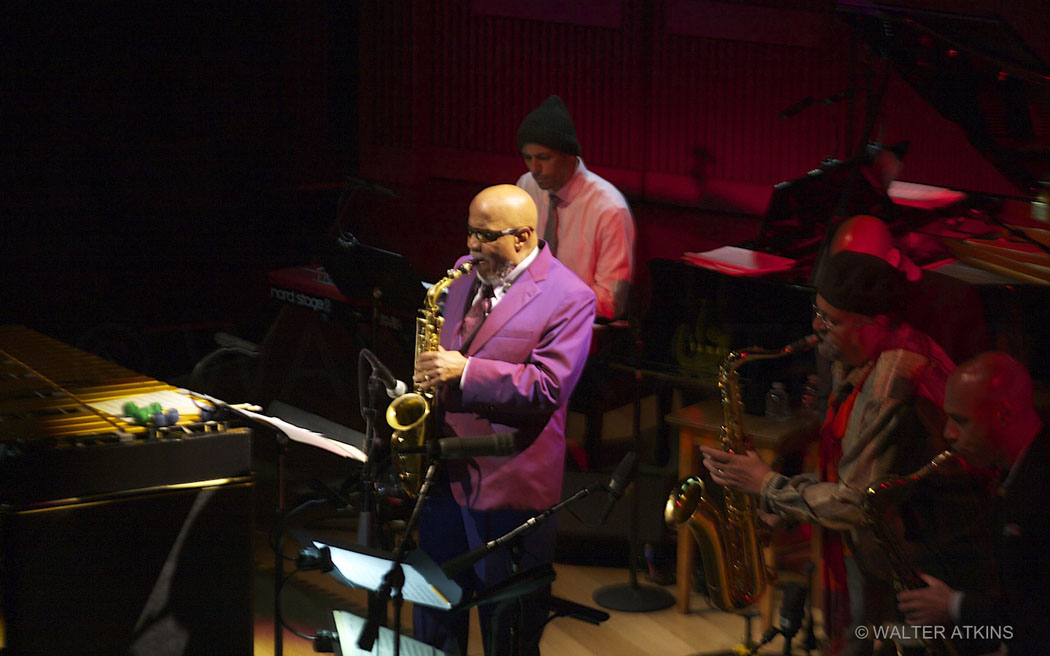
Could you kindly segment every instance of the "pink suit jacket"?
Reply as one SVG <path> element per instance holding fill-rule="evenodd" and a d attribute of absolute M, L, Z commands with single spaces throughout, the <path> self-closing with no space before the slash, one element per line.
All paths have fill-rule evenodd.
<path fill-rule="evenodd" d="M 541 240 L 541 249 L 534 261 L 508 289 L 481 326 L 465 354 L 471 360 L 460 385 L 447 387 L 440 398 L 445 427 L 444 436 L 478 436 L 496 433 L 513 433 L 521 451 L 509 457 L 482 457 L 447 464 L 453 494 L 459 504 L 478 510 L 546 508 L 560 501 L 565 451 L 565 424 L 569 397 L 581 374 L 588 355 L 596 304 L 595 294 L 573 272 L 555 259 Z M 447 294 L 441 344 L 447 350 L 460 350 L 460 326 L 471 301 L 476 274 L 472 273 L 453 282 Z"/>

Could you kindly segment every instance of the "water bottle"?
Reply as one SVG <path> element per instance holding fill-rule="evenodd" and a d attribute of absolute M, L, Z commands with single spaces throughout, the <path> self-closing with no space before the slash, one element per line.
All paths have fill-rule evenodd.
<path fill-rule="evenodd" d="M 765 416 L 770 419 L 781 422 L 788 421 L 791 417 L 791 410 L 789 398 L 783 383 L 779 381 L 774 381 L 766 396 L 766 401 Z"/>
<path fill-rule="evenodd" d="M 799 414 L 801 418 L 808 420 L 814 420 L 819 419 L 820 414 L 819 383 L 819 377 L 815 374 L 809 374 L 803 387 Z"/>

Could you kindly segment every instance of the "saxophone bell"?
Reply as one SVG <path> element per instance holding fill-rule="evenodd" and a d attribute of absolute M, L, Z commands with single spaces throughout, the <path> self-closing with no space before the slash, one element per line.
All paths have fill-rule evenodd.
<path fill-rule="evenodd" d="M 420 476 L 423 466 L 423 455 L 402 453 L 403 449 L 422 446 L 426 437 L 426 424 L 431 412 L 431 403 L 422 394 L 411 392 L 402 395 L 392 401 L 388 406 L 386 414 L 387 423 L 393 430 L 391 438 L 391 447 L 394 457 L 394 463 L 398 470 L 398 478 L 408 496 L 415 497 L 418 493 L 422 483 Z"/>

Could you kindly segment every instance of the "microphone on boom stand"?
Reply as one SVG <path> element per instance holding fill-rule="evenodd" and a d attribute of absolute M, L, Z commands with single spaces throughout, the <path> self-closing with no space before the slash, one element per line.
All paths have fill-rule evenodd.
<path fill-rule="evenodd" d="M 635 472 L 635 467 L 637 460 L 637 453 L 631 450 L 622 460 L 614 471 L 607 487 L 609 498 L 605 509 L 602 515 L 600 523 L 601 525 L 605 524 L 614 506 L 623 496 Z"/>
<path fill-rule="evenodd" d="M 395 378 L 390 371 L 372 352 L 367 349 L 361 349 L 360 354 L 372 364 L 373 371 L 373 375 L 382 383 L 386 390 L 387 395 L 391 398 L 396 398 L 408 392 L 408 387 L 406 383 Z"/>
<path fill-rule="evenodd" d="M 443 460 L 452 460 L 492 456 L 507 456 L 515 454 L 518 450 L 515 435 L 507 433 L 470 437 L 452 437 L 429 440 L 419 447 L 402 447 L 398 450 L 403 454 L 424 454 L 431 458 Z"/>

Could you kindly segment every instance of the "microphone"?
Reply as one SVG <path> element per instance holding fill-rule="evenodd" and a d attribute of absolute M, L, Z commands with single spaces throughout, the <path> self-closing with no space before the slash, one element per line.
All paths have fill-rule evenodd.
<path fill-rule="evenodd" d="M 513 455 L 517 449 L 514 435 L 506 433 L 477 437 L 458 437 L 442 438 L 435 441 L 436 445 L 431 456 L 440 459 L 462 459 L 487 456 L 502 456 Z"/>
<path fill-rule="evenodd" d="M 767 644 L 772 641 L 775 637 L 781 633 L 781 631 L 778 627 L 774 626 L 770 626 L 762 635 L 759 641 L 759 648 Z"/>
<path fill-rule="evenodd" d="M 540 512 L 509 532 L 500 537 L 481 544 L 469 551 L 447 561 L 440 566 L 442 570 L 448 578 L 453 579 L 472 566 L 494 550 L 505 544 L 513 544 L 515 540 L 540 526 L 551 516 L 566 506 L 602 488 L 602 485 L 594 484 L 581 490 L 568 499 L 562 501 Z M 622 495 L 637 455 L 631 452 L 618 467 L 613 484 L 609 485 L 610 495 L 615 492 L 618 498 Z"/>
<path fill-rule="evenodd" d="M 368 349 L 361 349 L 360 354 L 367 359 L 372 366 L 374 374 L 382 383 L 386 389 L 387 395 L 392 399 L 397 398 L 409 391 L 407 385 L 402 381 L 396 380 L 388 368 Z"/>
<path fill-rule="evenodd" d="M 807 587 L 800 583 L 787 583 L 782 588 L 783 595 L 780 610 L 780 632 L 789 640 L 795 636 L 802 626 L 807 594 Z"/>
<path fill-rule="evenodd" d="M 471 550 L 449 560 L 440 565 L 442 571 L 449 579 L 454 579 L 490 553 L 505 544 L 514 540 L 519 536 L 529 532 L 544 522 L 553 513 L 553 509 L 548 509 L 531 518 L 508 533 L 498 538 L 483 543 Z"/>
<path fill-rule="evenodd" d="M 472 437 L 454 437 L 431 440 L 419 447 L 399 448 L 400 452 L 406 454 L 423 453 L 434 459 L 450 460 L 489 456 L 502 456 L 513 455 L 517 450 L 516 440 L 513 434 L 504 433 L 484 436 Z"/>
<path fill-rule="evenodd" d="M 778 113 L 777 117 L 780 119 L 786 119 L 798 114 L 810 106 L 817 103 L 824 105 L 830 105 L 844 100 L 853 98 L 855 94 L 855 89 L 851 88 L 847 88 L 823 98 L 819 99 L 809 96 L 799 101 Z"/>
<path fill-rule="evenodd" d="M 604 525 L 617 501 L 622 498 L 629 483 L 634 470 L 637 459 L 637 452 L 631 451 L 623 458 L 614 471 L 607 487 L 609 498 L 601 519 L 600 524 Z"/>
<path fill-rule="evenodd" d="M 817 101 L 811 96 L 806 97 L 778 113 L 777 118 L 780 119 L 787 119 L 799 113 Z"/>

